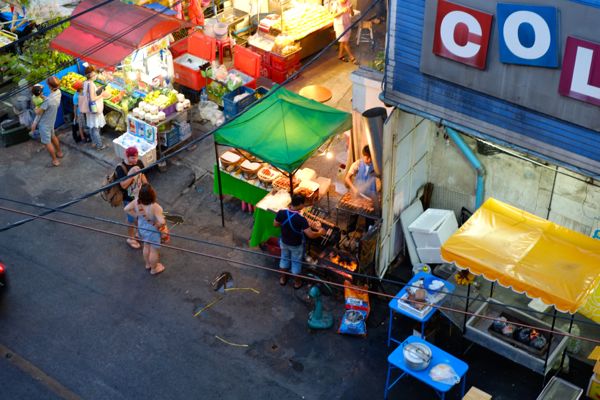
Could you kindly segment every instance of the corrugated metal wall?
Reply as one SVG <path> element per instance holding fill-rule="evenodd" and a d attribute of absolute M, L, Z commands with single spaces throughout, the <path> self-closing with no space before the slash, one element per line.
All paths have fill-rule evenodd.
<path fill-rule="evenodd" d="M 384 96 L 387 102 L 400 105 L 406 109 L 413 109 L 435 118 L 439 118 L 458 125 L 462 130 L 495 139 L 500 143 L 511 144 L 523 151 L 558 163 L 592 176 L 600 176 L 600 133 L 558 120 L 453 84 L 421 74 L 419 69 L 425 0 L 410 0 L 394 1 L 390 4 L 388 62 L 386 68 L 385 87 Z M 577 3 L 600 8 L 600 0 L 578 0 Z"/>

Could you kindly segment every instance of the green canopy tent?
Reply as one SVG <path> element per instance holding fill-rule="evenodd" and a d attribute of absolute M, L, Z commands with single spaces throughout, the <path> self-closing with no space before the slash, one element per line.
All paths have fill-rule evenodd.
<path fill-rule="evenodd" d="M 291 180 L 294 172 L 311 156 L 313 152 L 334 135 L 350 129 L 352 125 L 352 119 L 350 114 L 309 99 L 282 88 L 278 88 L 273 93 L 269 93 L 261 102 L 250 108 L 233 121 L 218 129 L 214 135 L 216 156 L 218 161 L 217 145 L 225 145 L 245 150 L 262 160 L 283 171 L 287 172 Z M 218 169 L 219 193 L 221 200 L 221 212 L 224 219 L 223 211 L 220 169 Z"/>

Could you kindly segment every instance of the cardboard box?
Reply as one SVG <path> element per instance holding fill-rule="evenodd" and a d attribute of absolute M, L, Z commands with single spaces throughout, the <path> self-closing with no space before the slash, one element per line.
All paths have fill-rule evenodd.
<path fill-rule="evenodd" d="M 593 374 L 590 379 L 586 393 L 588 397 L 594 400 L 600 400 L 600 346 L 596 346 L 590 354 L 589 353 L 588 359 L 596 361 L 593 370 Z"/>
<path fill-rule="evenodd" d="M 463 400 L 491 400 L 492 396 L 485 392 L 475 387 L 471 387 L 464 397 L 463 396 Z"/>

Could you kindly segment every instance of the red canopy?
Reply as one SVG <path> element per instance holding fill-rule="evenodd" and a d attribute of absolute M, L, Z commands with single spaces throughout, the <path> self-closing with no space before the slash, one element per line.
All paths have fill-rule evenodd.
<path fill-rule="evenodd" d="M 116 65 L 135 50 L 163 37 L 188 25 L 188 23 L 175 18 L 164 15 L 152 10 L 134 5 L 126 4 L 117 0 L 106 4 L 72 20 L 71 25 L 55 38 L 51 43 L 51 47 L 57 50 L 74 56 L 95 65 L 103 67 L 111 67 Z M 84 0 L 73 10 L 73 15 L 80 13 L 103 2 L 105 0 Z"/>

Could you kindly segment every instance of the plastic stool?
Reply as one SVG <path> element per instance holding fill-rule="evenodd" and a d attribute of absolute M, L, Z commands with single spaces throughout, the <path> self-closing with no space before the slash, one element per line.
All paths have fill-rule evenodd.
<path fill-rule="evenodd" d="M 231 40 L 228 36 L 222 40 L 216 40 L 216 45 L 219 56 L 219 64 L 223 64 L 224 51 L 227 49 L 229 53 L 229 56 L 232 57 Z"/>
<path fill-rule="evenodd" d="M 357 47 L 362 43 L 370 43 L 372 48 L 375 48 L 374 35 L 373 37 L 372 22 L 370 21 L 362 21 L 359 26 L 357 34 Z"/>

